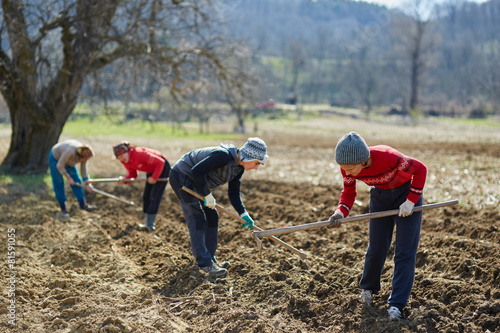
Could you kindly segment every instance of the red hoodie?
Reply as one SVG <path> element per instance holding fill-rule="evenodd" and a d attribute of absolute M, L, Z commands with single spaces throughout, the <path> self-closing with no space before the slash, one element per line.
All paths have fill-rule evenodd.
<path fill-rule="evenodd" d="M 345 171 L 341 169 L 343 177 L 343 189 L 338 207 L 347 218 L 357 195 L 356 184 L 356 180 L 360 180 L 369 185 L 385 190 L 397 188 L 411 180 L 410 190 L 407 199 L 414 203 L 417 202 L 422 194 L 425 183 L 427 172 L 427 168 L 423 163 L 416 159 L 406 156 L 395 149 L 391 147 L 383 145 L 369 147 L 370 153 L 372 160 L 370 167 L 364 169 L 355 177 L 346 175 Z"/>
<path fill-rule="evenodd" d="M 165 164 L 165 160 L 162 154 L 155 150 L 149 148 L 141 147 L 132 148 L 128 151 L 130 159 L 128 163 L 122 163 L 128 171 L 126 178 L 137 178 L 137 171 L 141 171 L 147 173 L 152 173 L 152 178 L 156 180 L 159 179 Z"/>

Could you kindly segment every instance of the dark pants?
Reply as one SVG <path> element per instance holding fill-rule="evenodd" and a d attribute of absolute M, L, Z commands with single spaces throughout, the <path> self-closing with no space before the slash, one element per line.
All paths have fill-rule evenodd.
<path fill-rule="evenodd" d="M 416 257 L 419 240 L 422 216 L 422 212 L 415 212 L 411 215 L 406 217 L 393 216 L 371 219 L 369 223 L 369 245 L 365 256 L 364 271 L 359 285 L 361 289 L 370 290 L 376 295 L 381 289 L 381 276 L 387 255 L 391 245 L 394 227 L 396 224 L 396 236 L 394 250 L 394 270 L 392 282 L 392 291 L 388 300 L 389 306 L 395 306 L 401 310 L 407 303 L 414 280 Z M 396 209 L 405 201 L 408 194 L 410 182 L 392 190 L 383 190 L 373 187 L 370 192 L 370 212 L 375 212 Z M 422 196 L 414 206 L 422 206 Z"/>
<path fill-rule="evenodd" d="M 179 173 L 174 166 L 170 173 L 170 184 L 180 202 L 190 235 L 191 246 L 192 252 L 196 260 L 199 267 L 206 267 L 212 265 L 216 260 L 215 255 L 218 243 L 218 224 L 219 216 L 217 210 L 205 207 L 202 201 L 183 190 L 182 187 L 185 186 L 195 191 L 196 188 L 191 180 L 184 175 Z"/>
<path fill-rule="evenodd" d="M 159 207 L 164 191 L 166 187 L 167 183 L 166 181 L 159 181 L 154 184 L 149 184 L 146 180 L 146 184 L 143 193 L 143 212 L 147 214 L 158 214 Z M 159 178 L 169 178 L 169 175 L 171 167 L 169 161 L 165 160 L 164 168 Z M 149 177 L 153 174 L 148 172 L 147 177 Z"/>

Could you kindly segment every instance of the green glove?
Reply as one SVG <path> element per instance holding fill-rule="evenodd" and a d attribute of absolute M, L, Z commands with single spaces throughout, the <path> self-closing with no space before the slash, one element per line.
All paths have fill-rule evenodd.
<path fill-rule="evenodd" d="M 246 221 L 246 222 L 242 224 L 242 227 L 251 230 L 253 230 L 254 226 L 254 222 L 253 220 L 246 211 L 242 214 L 241 213 L 241 218 Z"/>

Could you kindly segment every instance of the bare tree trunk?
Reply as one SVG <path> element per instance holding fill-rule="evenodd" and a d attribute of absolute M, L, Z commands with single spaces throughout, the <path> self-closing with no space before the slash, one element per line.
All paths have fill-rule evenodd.
<path fill-rule="evenodd" d="M 422 65 L 422 40 L 425 32 L 425 28 L 426 22 L 420 21 L 418 20 L 415 22 L 416 26 L 416 33 L 413 37 L 414 43 L 412 47 L 411 54 L 411 78 L 410 99 L 409 104 L 410 110 L 414 110 L 418 106 L 419 102 L 419 93 L 420 75 L 422 71 L 423 66 Z"/>
<path fill-rule="evenodd" d="M 1 166 L 3 170 L 16 173 L 42 173 L 46 171 L 48 166 L 48 153 L 53 145 L 57 143 L 59 137 L 62 131 L 65 121 L 43 122 L 38 122 L 28 117 L 25 111 L 19 110 L 16 112 L 11 112 L 12 128 L 11 141 L 8 153 Z"/>
<path fill-rule="evenodd" d="M 394 20 L 392 32 L 393 37 L 397 41 L 396 46 L 404 57 L 407 57 L 409 62 L 409 85 L 410 83 L 408 102 L 408 106 L 410 110 L 415 110 L 418 106 L 420 99 L 419 95 L 422 76 L 429 62 L 429 58 L 430 52 L 434 49 L 438 42 L 438 35 L 434 33 L 434 24 L 432 18 L 435 15 L 434 10 L 429 10 L 429 8 L 433 8 L 434 0 L 410 0 L 407 5 L 410 10 L 409 16 Z"/>
<path fill-rule="evenodd" d="M 244 118 L 244 114 L 243 110 L 239 107 L 235 107 L 237 108 L 233 108 L 233 112 L 237 117 L 237 132 L 245 133 Z"/>
<path fill-rule="evenodd" d="M 295 96 L 297 92 L 297 87 L 300 74 L 301 71 L 305 65 L 306 60 L 305 51 L 305 47 L 299 40 L 295 40 L 290 41 L 288 46 L 290 55 L 292 68 L 291 67 L 292 75 L 292 80 L 290 90 Z"/>
<path fill-rule="evenodd" d="M 412 110 L 416 108 L 418 104 L 419 80 L 419 68 L 418 64 L 420 56 L 419 52 L 415 51 L 412 55 L 411 72 L 411 80 L 410 85 L 411 83 L 410 94 L 410 99 L 409 104 L 410 110 Z"/>
<path fill-rule="evenodd" d="M 61 73 L 49 86 L 45 93 L 41 92 L 42 97 L 37 98 L 41 102 L 35 103 L 34 93 L 29 95 L 19 86 L 2 95 L 9 106 L 12 128 L 10 147 L 7 155 L 0 166 L 5 171 L 17 173 L 45 173 L 48 167 L 48 154 L 52 146 L 57 143 L 65 123 L 71 114 L 76 104 L 78 93 L 83 82 L 80 76 L 73 76 L 70 85 L 65 75 Z M 20 103 L 17 96 L 24 96 L 28 96 Z"/>

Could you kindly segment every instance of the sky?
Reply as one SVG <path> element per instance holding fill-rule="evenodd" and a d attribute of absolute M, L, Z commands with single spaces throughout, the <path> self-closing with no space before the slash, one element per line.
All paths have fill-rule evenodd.
<path fill-rule="evenodd" d="M 384 5 L 390 8 L 398 7 L 402 5 L 401 4 L 408 2 L 408 0 L 361 0 L 363 1 L 371 3 L 375 3 L 380 5 Z M 488 0 L 468 0 L 471 1 L 479 3 L 485 2 Z M 437 0 L 437 2 L 444 2 L 447 0 Z"/>

